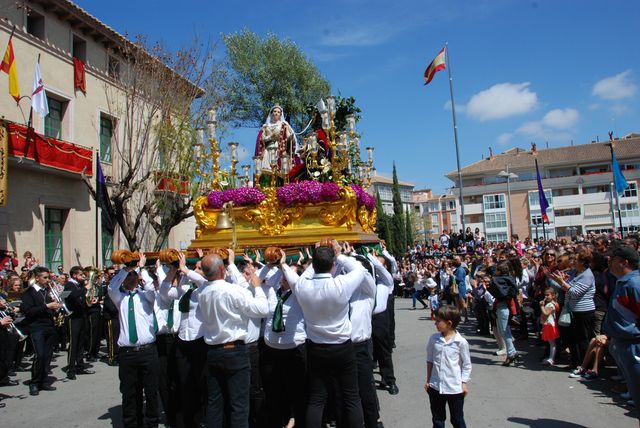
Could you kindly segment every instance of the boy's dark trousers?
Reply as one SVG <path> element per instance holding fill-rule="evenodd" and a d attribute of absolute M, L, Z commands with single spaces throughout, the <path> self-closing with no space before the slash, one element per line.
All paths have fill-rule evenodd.
<path fill-rule="evenodd" d="M 464 394 L 441 394 L 436 390 L 430 387 L 428 390 L 433 426 L 435 428 L 444 428 L 446 419 L 446 404 L 448 404 L 450 415 L 450 419 L 451 423 L 454 428 L 466 428 L 463 411 L 464 401 Z"/>
<path fill-rule="evenodd" d="M 475 309 L 475 313 L 478 325 L 478 329 L 480 334 L 487 335 L 490 333 L 490 325 L 488 309 L 488 305 L 486 301 L 482 298 L 476 300 Z"/>

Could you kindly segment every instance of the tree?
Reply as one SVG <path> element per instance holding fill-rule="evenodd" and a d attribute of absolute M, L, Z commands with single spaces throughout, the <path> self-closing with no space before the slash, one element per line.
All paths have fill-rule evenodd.
<path fill-rule="evenodd" d="M 113 208 L 113 224 L 117 223 L 130 249 L 137 250 L 143 247 L 156 251 L 163 246 L 172 228 L 193 214 L 191 207 L 193 199 L 199 192 L 199 185 L 194 178 L 197 173 L 192 150 L 196 123 L 204 114 L 204 103 L 196 102 L 204 93 L 202 89 L 212 70 L 212 50 L 193 39 L 192 45 L 171 53 L 158 43 L 150 45 L 144 37 L 138 37 L 134 42 L 124 41 L 110 54 L 122 60 L 117 70 L 111 70 L 115 80 L 104 85 L 108 114 L 115 125 L 111 143 L 112 157 L 110 170 L 104 172 L 111 177 L 110 198 Z M 95 200 L 95 190 L 91 182 L 85 177 L 83 178 Z M 164 190 L 159 190 L 158 183 L 164 183 Z"/>
<path fill-rule="evenodd" d="M 305 110 L 308 105 L 315 105 L 320 98 L 330 95 L 330 83 L 322 77 L 318 69 L 291 40 L 279 40 L 276 35 L 269 33 L 264 39 L 247 29 L 241 32 L 224 36 L 228 60 L 228 72 L 226 86 L 226 94 L 227 102 L 222 113 L 236 126 L 245 126 L 260 127 L 263 123 L 273 105 L 280 104 L 294 128 L 299 131 L 306 126 L 308 118 Z"/>
<path fill-rule="evenodd" d="M 395 162 L 393 164 L 393 185 L 392 189 L 393 199 L 393 208 L 394 214 L 392 220 L 392 225 L 394 245 L 396 251 L 395 255 L 400 256 L 404 255 L 406 248 L 406 229 L 404 225 L 404 212 L 403 205 L 400 194 Z"/>
<path fill-rule="evenodd" d="M 405 237 L 406 241 L 406 245 L 409 246 L 413 246 L 414 242 L 414 236 L 412 226 L 412 218 L 411 220 L 412 213 L 410 213 L 410 211 L 408 207 L 407 206 L 405 219 L 406 235 Z"/>
<path fill-rule="evenodd" d="M 395 252 L 394 242 L 390 236 L 391 228 L 389 220 L 389 216 L 384 212 L 380 197 L 379 192 L 376 191 L 376 210 L 377 214 L 376 227 L 378 234 L 379 238 L 385 241 L 387 248 L 391 253 Z"/>

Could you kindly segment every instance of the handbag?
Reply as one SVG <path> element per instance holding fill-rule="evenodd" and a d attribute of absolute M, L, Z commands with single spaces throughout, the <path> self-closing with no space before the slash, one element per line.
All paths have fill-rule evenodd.
<path fill-rule="evenodd" d="M 450 289 L 451 294 L 456 295 L 460 294 L 459 293 L 459 288 L 456 280 L 455 279 L 453 276 L 451 280 L 452 282 Z"/>
<path fill-rule="evenodd" d="M 568 327 L 571 325 L 571 321 L 572 319 L 570 310 L 568 309 L 568 305 L 564 305 L 560 314 L 557 324 L 560 326 L 564 327 Z"/>

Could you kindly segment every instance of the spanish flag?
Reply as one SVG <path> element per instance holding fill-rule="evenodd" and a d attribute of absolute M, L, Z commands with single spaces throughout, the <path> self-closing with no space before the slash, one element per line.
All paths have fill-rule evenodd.
<path fill-rule="evenodd" d="M 8 74 L 9 78 L 9 94 L 19 101 L 20 97 L 19 90 L 19 84 L 17 71 L 15 62 L 15 58 L 12 43 L 12 35 L 9 40 L 7 48 L 4 57 L 0 66 L 0 70 Z"/>
<path fill-rule="evenodd" d="M 445 51 L 446 47 L 443 47 L 438 54 L 425 71 L 424 75 L 425 85 L 429 84 L 437 72 L 446 69 L 445 60 Z"/>

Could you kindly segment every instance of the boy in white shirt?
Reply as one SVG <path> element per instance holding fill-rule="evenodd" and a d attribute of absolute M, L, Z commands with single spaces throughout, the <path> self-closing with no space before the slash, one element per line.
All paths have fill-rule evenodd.
<path fill-rule="evenodd" d="M 452 306 L 445 305 L 436 311 L 436 327 L 439 332 L 432 335 L 427 343 L 427 375 L 424 386 L 429 396 L 433 427 L 444 427 L 446 418 L 446 405 L 448 404 L 451 413 L 450 418 L 453 428 L 466 428 L 463 411 L 464 399 L 468 392 L 468 384 L 472 367 L 470 358 L 468 342 L 457 332 L 456 328 L 461 319 L 459 310 Z"/>

